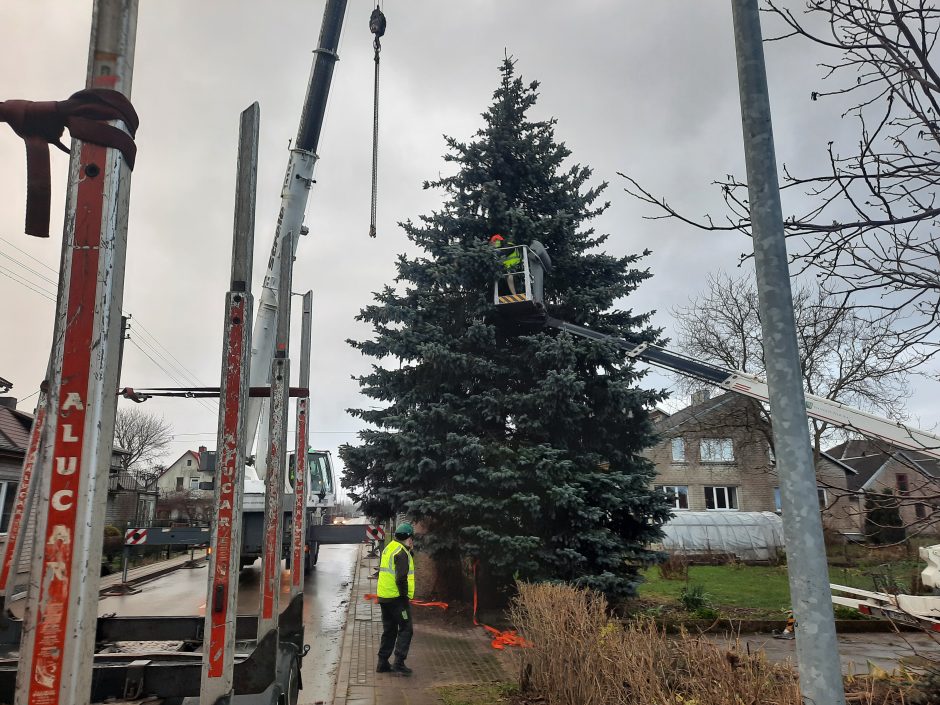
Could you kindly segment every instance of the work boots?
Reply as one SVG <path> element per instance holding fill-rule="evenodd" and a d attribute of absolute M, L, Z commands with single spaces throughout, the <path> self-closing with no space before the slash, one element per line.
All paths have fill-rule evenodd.
<path fill-rule="evenodd" d="M 391 670 L 404 676 L 410 676 L 413 672 L 413 670 L 406 666 L 404 661 L 395 660 L 397 661 L 391 666 Z"/>
<path fill-rule="evenodd" d="M 376 669 L 376 673 L 387 673 L 392 671 L 392 667 L 387 659 L 379 659 Z"/>

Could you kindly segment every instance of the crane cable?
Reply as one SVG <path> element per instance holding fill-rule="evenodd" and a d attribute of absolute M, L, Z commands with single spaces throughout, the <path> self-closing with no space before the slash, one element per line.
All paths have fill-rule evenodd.
<path fill-rule="evenodd" d="M 381 44 L 380 40 L 386 29 L 386 19 L 378 4 L 371 14 L 369 24 L 370 31 L 375 35 L 373 44 L 374 48 L 374 112 L 373 131 L 371 213 L 369 237 L 376 238 L 377 179 L 378 139 L 379 117 L 379 77 Z"/>

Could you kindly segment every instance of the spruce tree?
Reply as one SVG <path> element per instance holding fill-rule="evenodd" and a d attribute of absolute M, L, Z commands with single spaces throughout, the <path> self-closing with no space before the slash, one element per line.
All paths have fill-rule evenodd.
<path fill-rule="evenodd" d="M 396 284 L 384 288 L 358 318 L 374 325 L 375 338 L 350 344 L 379 362 L 359 380 L 364 393 L 386 406 L 349 411 L 376 428 L 361 432 L 361 445 L 346 445 L 339 451 L 346 467 L 343 482 L 369 515 L 386 518 L 403 511 L 425 528 L 421 548 L 442 563 L 477 561 L 490 586 L 507 586 L 514 579 L 561 580 L 598 589 L 614 599 L 634 595 L 638 567 L 655 559 L 647 546 L 669 515 L 665 495 L 652 490 L 653 465 L 639 453 L 654 443 L 648 412 L 663 393 L 637 387 L 642 375 L 615 346 L 548 331 L 519 336 L 502 336 L 493 321 L 493 284 L 501 269 L 501 257 L 487 242 L 497 232 L 516 245 L 539 239 L 550 253 L 555 267 L 545 283 L 546 306 L 553 315 L 604 332 L 653 342 L 660 332 L 649 327 L 649 315 L 611 308 L 651 274 L 636 267 L 644 254 L 618 258 L 599 251 L 607 236 L 597 235 L 589 223 L 610 205 L 598 200 L 607 184 L 590 186 L 591 169 L 566 163 L 571 151 L 555 140 L 555 120 L 533 121 L 527 116 L 537 99 L 537 82 L 523 84 L 508 56 L 501 65 L 501 80 L 482 127 L 469 143 L 447 138 L 444 160 L 456 166 L 456 174 L 423 185 L 443 192 L 443 208 L 402 225 L 409 238 L 425 251 L 422 257 L 398 257 Z"/>

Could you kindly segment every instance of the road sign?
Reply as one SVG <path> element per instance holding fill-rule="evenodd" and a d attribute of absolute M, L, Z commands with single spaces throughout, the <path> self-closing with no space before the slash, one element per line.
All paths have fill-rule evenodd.
<path fill-rule="evenodd" d="M 133 529 L 127 529 L 125 533 L 125 545 L 131 546 L 145 544 L 147 541 L 147 536 L 148 530 L 146 529 L 137 528 Z"/>
<path fill-rule="evenodd" d="M 368 525 L 366 530 L 366 534 L 369 539 L 377 541 L 381 541 L 384 540 L 385 534 L 384 530 L 381 526 L 375 525 Z"/>

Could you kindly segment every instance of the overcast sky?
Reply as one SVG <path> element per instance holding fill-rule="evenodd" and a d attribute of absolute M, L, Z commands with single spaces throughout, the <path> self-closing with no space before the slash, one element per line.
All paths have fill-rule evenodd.
<path fill-rule="evenodd" d="M 371 334 L 354 316 L 393 275 L 395 254 L 413 250 L 396 223 L 439 208 L 441 194 L 421 189 L 422 182 L 452 168 L 443 163 L 444 133 L 466 141 L 476 129 L 498 83 L 498 67 L 506 51 L 515 58 L 521 77 L 542 82 L 533 118 L 557 118 L 557 137 L 571 148 L 574 161 L 593 167 L 596 181 L 608 181 L 609 210 L 596 224 L 613 255 L 652 249 L 646 263 L 655 275 L 623 305 L 638 311 L 657 310 L 654 322 L 672 332 L 669 310 L 702 290 L 709 272 L 736 272 L 738 256 L 750 243 L 739 235 L 699 232 L 677 222 L 644 220 L 652 212 L 626 195 L 616 171 L 625 171 L 693 214 L 722 211 L 712 179 L 744 172 L 730 3 L 698 0 L 581 0 L 577 3 L 554 0 L 390 0 L 382 5 L 389 23 L 383 40 L 378 239 L 368 239 L 373 67 L 368 1 L 350 0 L 307 212 L 310 235 L 299 244 L 293 289 L 315 291 L 311 444 L 334 451 L 360 427 L 344 410 L 368 404 L 352 377 L 367 371 L 370 363 L 344 342 Z M 255 265 L 256 296 L 271 245 L 289 141 L 295 136 L 323 10 L 323 1 L 143 0 L 140 8 L 132 99 L 140 117 L 137 166 L 133 174 L 124 311 L 134 316 L 121 384 L 139 387 L 219 383 L 223 303 L 229 275 L 238 115 L 253 100 L 262 106 Z M 53 150 L 52 238 L 43 241 L 23 235 L 26 166 L 23 142 L 0 124 L 0 312 L 0 376 L 13 381 L 21 409 L 32 411 L 50 347 L 68 156 Z M 84 87 L 92 2 L 88 1 L 30 0 L 0 6 L 0 99 L 60 100 Z M 855 125 L 839 121 L 837 108 L 808 98 L 819 82 L 818 54 L 803 42 L 783 42 L 768 46 L 768 65 L 778 159 L 799 170 L 818 165 L 828 139 L 854 141 Z M 167 461 L 200 444 L 215 446 L 216 410 L 209 402 L 151 400 L 145 408 L 165 416 L 177 434 Z M 911 416 L 924 429 L 936 424 L 936 383 L 922 382 L 910 406 Z M 649 385 L 668 388 L 675 382 L 664 375 L 650 374 Z"/>

